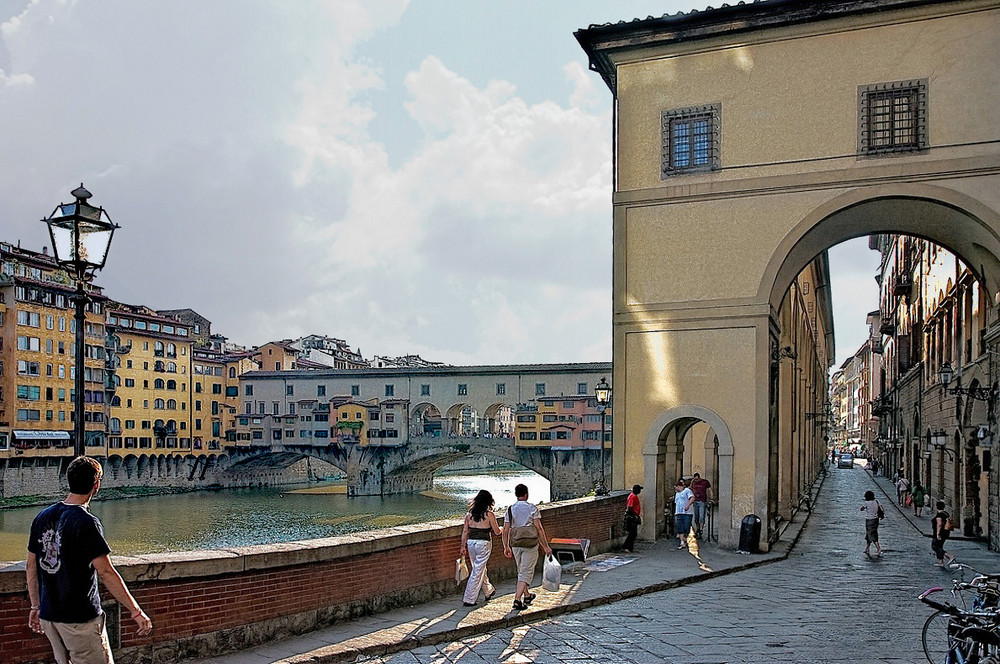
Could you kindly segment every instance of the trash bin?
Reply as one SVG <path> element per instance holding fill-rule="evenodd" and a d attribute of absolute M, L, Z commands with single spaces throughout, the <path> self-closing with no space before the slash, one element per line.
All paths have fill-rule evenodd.
<path fill-rule="evenodd" d="M 761 520 L 757 515 L 751 514 L 744 517 L 741 524 L 739 543 L 737 551 L 742 554 L 755 554 L 760 552 L 759 546 L 761 530 Z"/>

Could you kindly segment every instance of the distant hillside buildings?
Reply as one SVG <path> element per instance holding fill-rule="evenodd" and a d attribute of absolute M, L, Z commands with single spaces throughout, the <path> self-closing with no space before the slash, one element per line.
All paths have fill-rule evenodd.
<path fill-rule="evenodd" d="M 192 309 L 159 310 L 109 299 L 100 287 L 91 286 L 85 333 L 85 449 L 93 456 L 160 455 L 207 456 L 225 453 L 227 448 L 280 442 L 394 444 L 413 436 L 512 436 L 520 445 L 598 446 L 600 424 L 592 389 L 601 377 L 610 375 L 610 365 L 553 365 L 556 378 L 539 377 L 539 366 L 497 368 L 511 379 L 490 375 L 491 368 L 456 368 L 413 355 L 365 359 L 344 340 L 321 335 L 271 341 L 252 348 L 237 346 L 212 330 L 210 320 Z M 45 250 L 40 253 L 0 242 L 0 465 L 60 464 L 73 455 L 75 325 L 70 298 L 76 284 Z M 523 413 L 515 420 L 515 410 L 539 407 L 544 411 L 535 422 Z M 489 403 L 473 404 L 472 395 L 493 394 Z M 425 372 L 418 382 L 411 381 L 413 372 Z"/>

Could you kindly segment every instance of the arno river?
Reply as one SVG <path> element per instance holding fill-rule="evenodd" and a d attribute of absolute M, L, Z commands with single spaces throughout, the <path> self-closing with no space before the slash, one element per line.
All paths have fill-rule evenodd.
<path fill-rule="evenodd" d="M 532 502 L 549 501 L 549 481 L 530 471 L 498 471 L 480 475 L 444 475 L 436 478 L 433 494 L 378 497 L 352 497 L 334 493 L 289 493 L 294 487 L 199 492 L 92 502 L 91 511 L 101 519 L 114 555 L 216 548 L 309 539 L 360 531 L 463 516 L 467 501 L 482 488 L 493 493 L 498 510 L 514 502 L 513 488 L 518 482 L 527 484 Z M 30 523 L 41 507 L 0 510 L 0 561 L 24 560 Z"/>

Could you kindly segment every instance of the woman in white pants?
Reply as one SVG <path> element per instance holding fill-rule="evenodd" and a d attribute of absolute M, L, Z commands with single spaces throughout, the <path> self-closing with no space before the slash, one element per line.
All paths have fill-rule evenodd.
<path fill-rule="evenodd" d="M 469 558 L 471 569 L 463 599 L 463 606 L 475 606 L 481 591 L 485 594 L 485 601 L 489 600 L 496 594 L 496 589 L 490 582 L 487 575 L 487 565 L 492 549 L 492 534 L 500 535 L 501 531 L 493 510 L 494 500 L 491 494 L 485 490 L 480 490 L 473 500 L 465 519 L 461 540 L 461 555 Z"/>

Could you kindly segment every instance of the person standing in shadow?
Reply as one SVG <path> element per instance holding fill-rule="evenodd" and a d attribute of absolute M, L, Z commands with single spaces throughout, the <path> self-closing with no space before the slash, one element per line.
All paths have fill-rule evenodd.
<path fill-rule="evenodd" d="M 634 549 L 638 526 L 641 524 L 641 504 L 638 497 L 643 487 L 636 483 L 632 488 L 632 492 L 628 496 L 624 517 L 624 524 L 627 535 L 622 548 L 623 552 L 631 553 Z"/>

